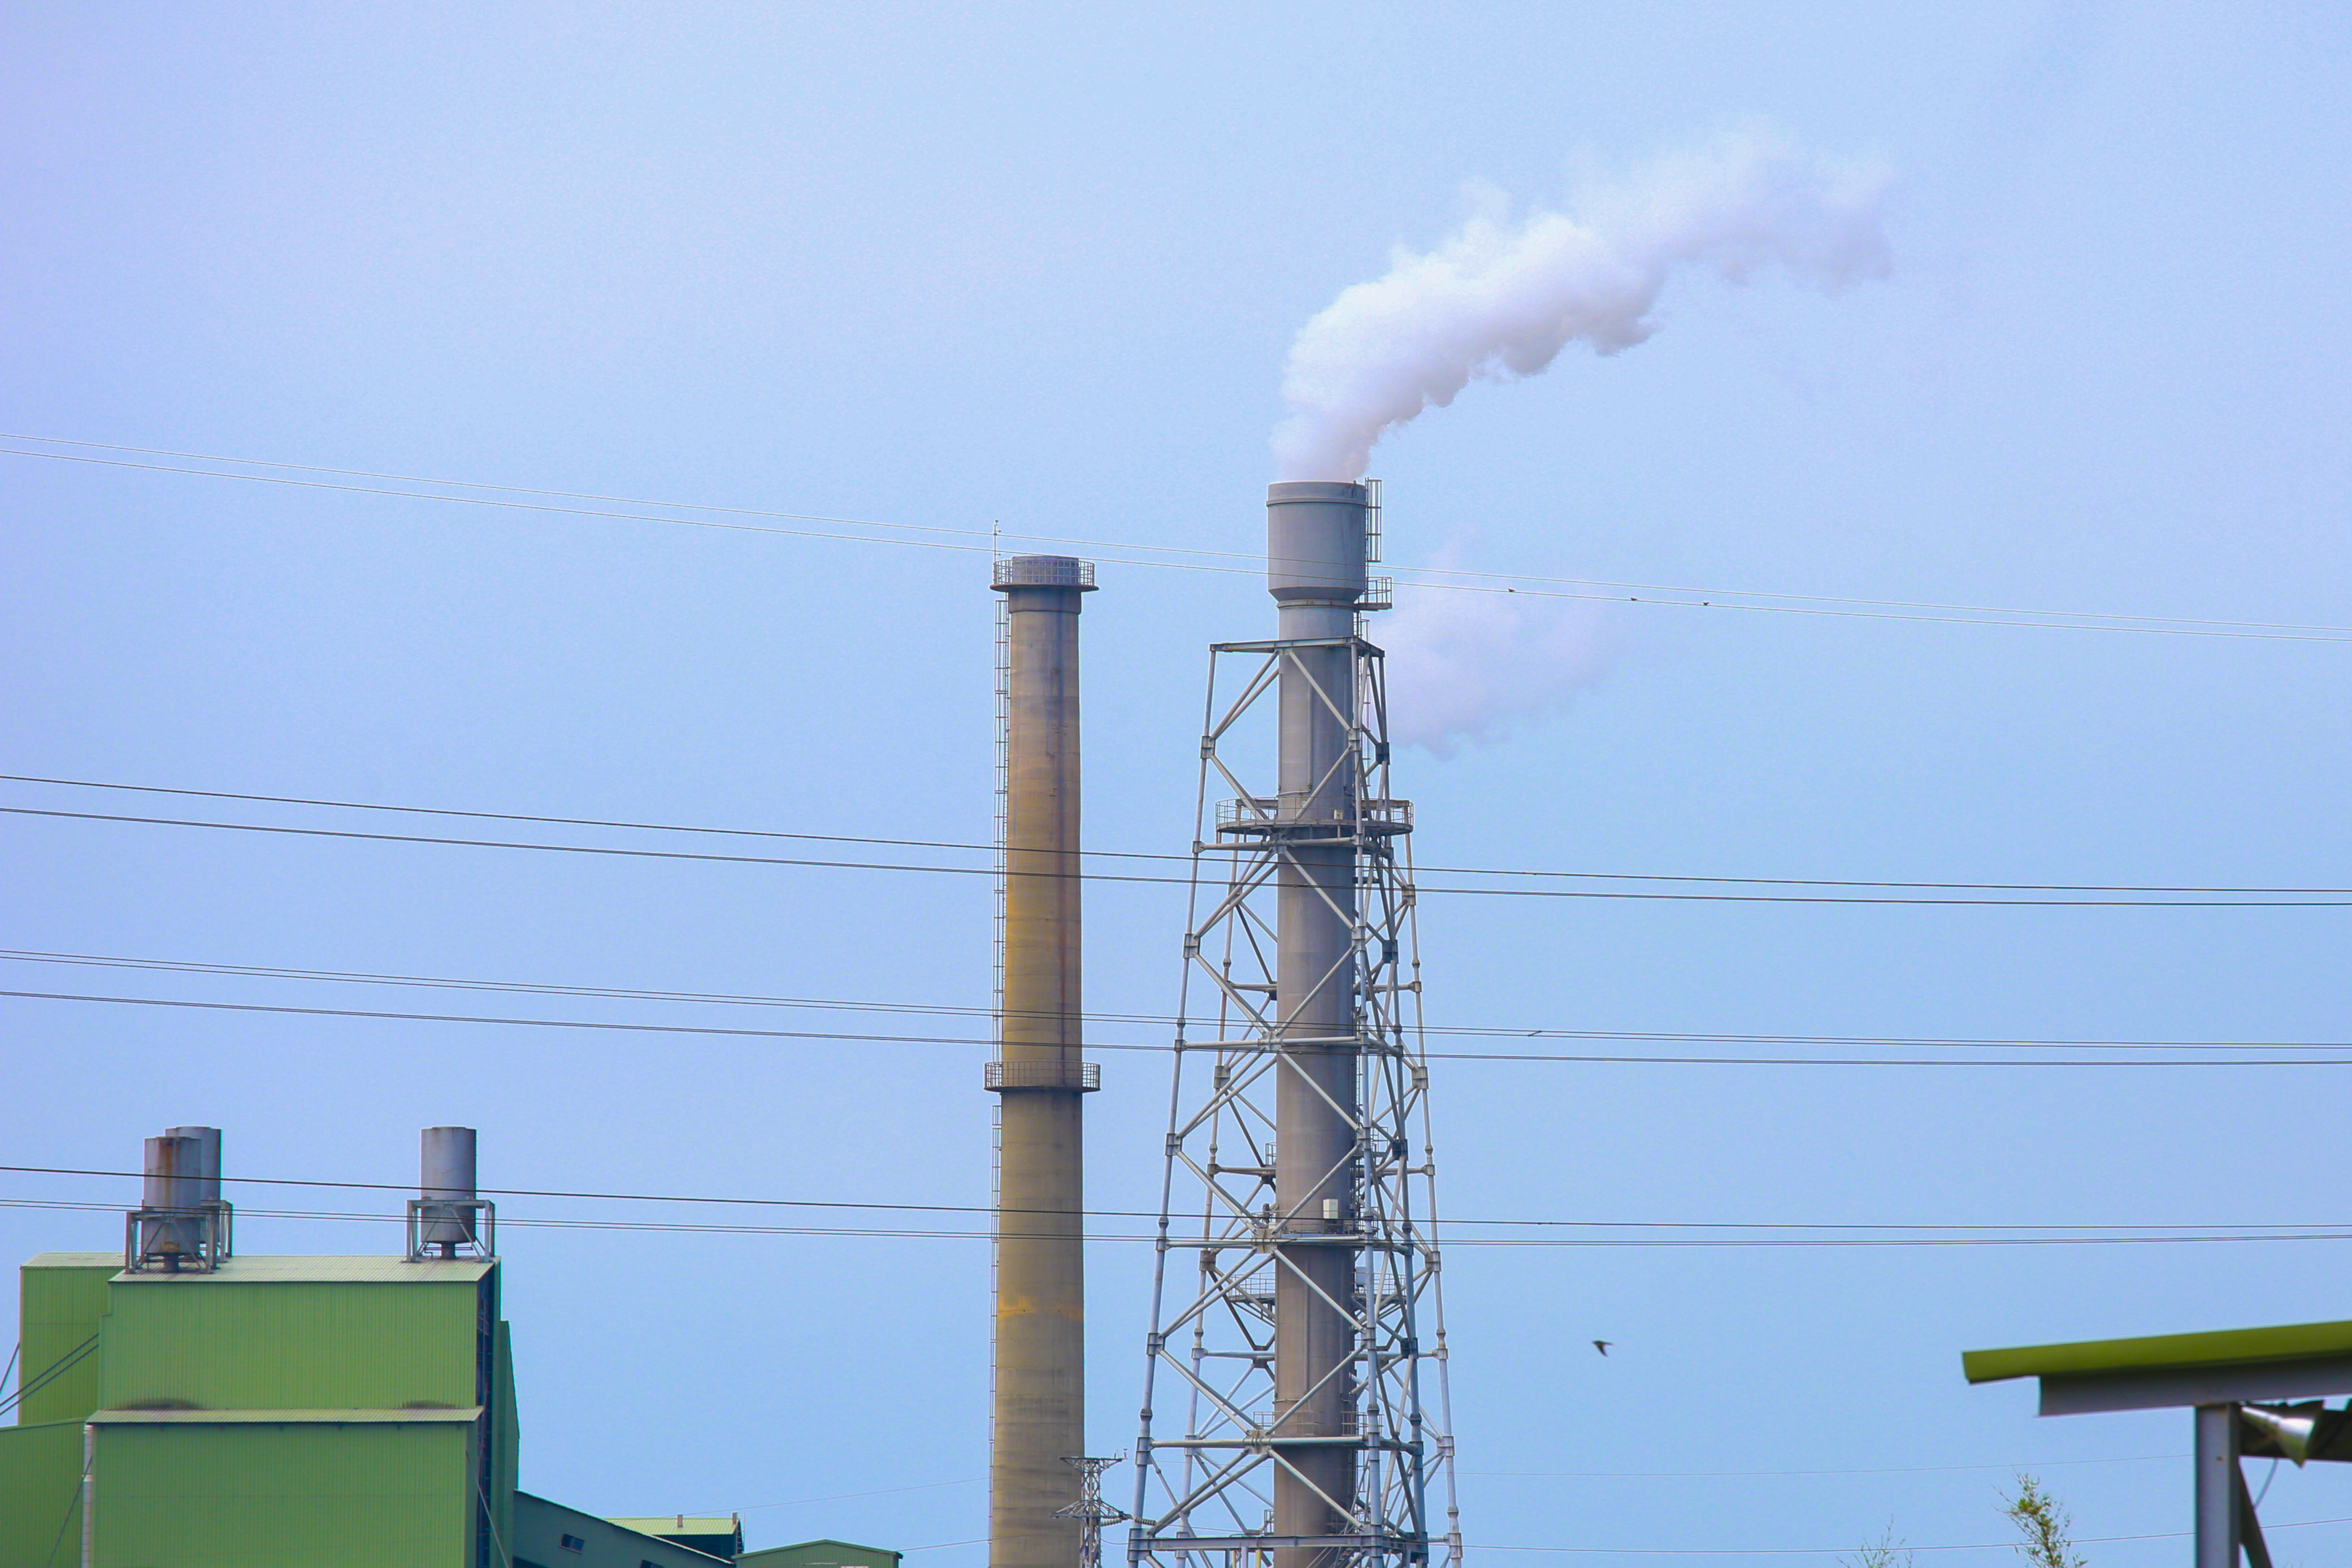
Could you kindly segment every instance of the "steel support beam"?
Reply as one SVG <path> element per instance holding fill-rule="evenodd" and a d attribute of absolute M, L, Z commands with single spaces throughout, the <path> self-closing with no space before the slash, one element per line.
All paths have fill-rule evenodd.
<path fill-rule="evenodd" d="M 2195 1568 L 2237 1568 L 2240 1549 L 2239 1508 L 2238 1411 L 2233 1404 L 2210 1404 L 2194 1407 L 2194 1458 Z"/>

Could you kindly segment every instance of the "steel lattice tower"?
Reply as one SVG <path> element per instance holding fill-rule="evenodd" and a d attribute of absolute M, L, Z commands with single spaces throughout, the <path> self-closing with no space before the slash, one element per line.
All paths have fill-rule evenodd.
<path fill-rule="evenodd" d="M 1317 482 L 1276 484 L 1269 492 L 1269 589 L 1281 608 L 1276 640 L 1213 645 L 1180 1019 L 1129 1563 L 1138 1568 L 1405 1568 L 1462 1554 L 1454 1496 L 1411 858 L 1411 805 L 1391 794 L 1382 651 L 1364 637 L 1361 611 L 1386 608 L 1386 585 L 1365 577 L 1379 514 L 1369 486 Z M 1270 726 L 1275 779 L 1263 779 Z M 1444 1519 L 1431 1522 L 1433 1480 Z"/>

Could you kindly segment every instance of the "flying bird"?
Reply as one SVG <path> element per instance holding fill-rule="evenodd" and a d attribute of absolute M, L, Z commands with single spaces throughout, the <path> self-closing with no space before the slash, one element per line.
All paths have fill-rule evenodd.
<path fill-rule="evenodd" d="M 1597 1350 L 1604 1358 L 1608 1355 L 1609 1350 L 1613 1342 L 1596 1339 L 1591 1342 Z"/>

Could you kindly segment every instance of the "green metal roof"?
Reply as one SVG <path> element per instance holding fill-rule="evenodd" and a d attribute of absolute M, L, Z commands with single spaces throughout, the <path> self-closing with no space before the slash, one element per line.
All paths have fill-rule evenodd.
<path fill-rule="evenodd" d="M 2352 1321 L 2084 1342 L 1968 1352 L 1963 1354 L 1964 1374 L 1971 1384 L 2022 1377 L 2132 1371 L 2174 1371 L 2245 1363 L 2352 1354 Z"/>
<path fill-rule="evenodd" d="M 861 1545 L 828 1538 L 743 1552 L 737 1560 L 740 1568 L 762 1568 L 766 1565 L 806 1563 L 813 1559 L 835 1560 L 845 1554 L 877 1563 L 886 1559 L 896 1564 L 904 1554 L 889 1549 Z"/>
<path fill-rule="evenodd" d="M 122 1250 L 119 1249 L 111 1251 L 93 1252 L 46 1252 L 35 1255 L 21 1267 L 28 1269 L 79 1268 L 102 1267 L 110 1263 L 119 1270 L 123 1256 Z"/>
<path fill-rule="evenodd" d="M 301 1425 L 469 1423 L 481 1417 L 481 1406 L 457 1407 L 405 1407 L 394 1409 L 286 1409 L 266 1410 L 152 1409 L 106 1409 L 94 1412 L 86 1418 L 92 1425 L 184 1425 L 205 1426 L 260 1424 Z"/>
<path fill-rule="evenodd" d="M 692 1534 L 730 1534 L 735 1530 L 737 1521 L 733 1516 L 705 1516 L 664 1515 L 639 1518 L 619 1517 L 607 1518 L 606 1522 L 646 1534 L 657 1535 Z"/>
<path fill-rule="evenodd" d="M 828 1546 L 843 1547 L 853 1551 L 878 1552 L 895 1556 L 901 1554 L 887 1549 L 851 1542 L 834 1538 L 817 1538 L 812 1540 L 777 1548 L 761 1549 L 764 1551 L 792 1551 L 809 1547 Z"/>
<path fill-rule="evenodd" d="M 216 1270 L 208 1271 L 118 1273 L 110 1283 L 131 1285 L 189 1285 L 211 1282 L 380 1282 L 384 1283 L 460 1282 L 478 1281 L 497 1265 L 486 1260 L 426 1260 L 414 1262 L 398 1256 L 237 1256 L 225 1259 Z"/>

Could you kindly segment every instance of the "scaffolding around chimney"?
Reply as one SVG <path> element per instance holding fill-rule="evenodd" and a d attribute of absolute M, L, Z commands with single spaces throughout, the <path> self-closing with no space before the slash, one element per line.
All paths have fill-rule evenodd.
<path fill-rule="evenodd" d="M 1412 808 L 1391 792 L 1383 651 L 1363 635 L 1376 494 L 1353 483 L 1277 483 L 1268 494 L 1268 589 L 1280 606 L 1275 639 L 1213 645 L 1202 736 L 1188 931 L 1129 1558 L 1130 1568 L 1423 1568 L 1463 1555 L 1455 1501 L 1412 867 Z"/>

